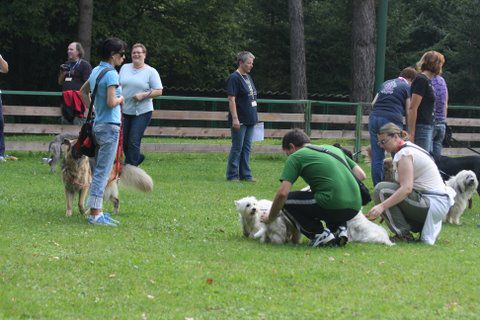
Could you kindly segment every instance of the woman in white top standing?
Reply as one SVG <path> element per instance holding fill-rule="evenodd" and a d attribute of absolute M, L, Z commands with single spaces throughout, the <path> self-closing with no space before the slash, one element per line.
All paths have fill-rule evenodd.
<path fill-rule="evenodd" d="M 132 56 L 132 63 L 125 64 L 121 67 L 120 74 L 120 81 L 125 99 L 122 111 L 123 115 L 123 148 L 125 156 L 125 163 L 137 166 L 142 163 L 145 157 L 140 151 L 141 140 L 147 127 L 151 120 L 153 109 L 153 103 L 152 98 L 162 95 L 163 86 L 158 72 L 152 67 L 145 63 L 147 52 L 146 48 L 142 43 L 137 43 L 132 46 L 131 58 Z"/>
<path fill-rule="evenodd" d="M 455 192 L 452 188 L 445 185 L 434 161 L 426 151 L 415 144 L 404 140 L 408 134 L 392 123 L 388 123 L 380 128 L 378 135 L 378 143 L 381 148 L 390 153 L 394 152 L 393 167 L 396 182 L 380 182 L 375 186 L 374 199 L 376 204 L 369 212 L 367 216 L 372 219 L 382 215 L 391 231 L 396 234 L 396 239 L 410 241 L 414 240 L 412 233 L 421 232 L 420 240 L 433 246 L 441 230 L 442 221 L 454 203 Z"/>

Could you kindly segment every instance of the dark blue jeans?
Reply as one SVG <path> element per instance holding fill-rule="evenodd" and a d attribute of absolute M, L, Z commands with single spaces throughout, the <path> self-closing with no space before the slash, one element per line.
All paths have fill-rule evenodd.
<path fill-rule="evenodd" d="M 368 125 L 370 137 L 371 155 L 372 156 L 371 163 L 371 174 L 374 186 L 380 182 L 384 180 L 383 166 L 383 162 L 385 157 L 385 151 L 378 144 L 378 138 L 377 136 L 381 127 L 387 123 L 393 122 L 381 116 L 370 115 L 369 120 L 369 125 Z M 399 123 L 395 123 L 399 128 L 403 128 L 403 124 Z"/>
<path fill-rule="evenodd" d="M 227 180 L 234 180 L 238 179 L 245 180 L 250 180 L 253 178 L 251 172 L 249 162 L 253 135 L 254 125 L 246 126 L 242 124 L 238 130 L 231 128 L 232 144 L 228 160 L 226 176 Z"/>
<path fill-rule="evenodd" d="M 0 156 L 4 156 L 5 152 L 4 132 L 4 126 L 3 111 L 3 107 L 1 97 L 0 95 Z"/>
<path fill-rule="evenodd" d="M 446 123 L 444 122 L 436 122 L 434 126 L 433 139 L 433 143 L 432 152 L 434 156 L 435 157 L 436 157 L 440 156 L 443 148 L 443 141 L 445 137 L 446 131 Z"/>
<path fill-rule="evenodd" d="M 430 153 L 433 149 L 433 139 L 434 125 L 422 124 L 416 124 L 414 143 Z"/>
<path fill-rule="evenodd" d="M 150 122 L 152 114 L 152 111 L 146 113 L 138 115 L 139 116 L 123 114 L 123 149 L 125 156 L 125 163 L 137 166 L 142 163 L 145 157 L 144 155 L 140 153 L 141 140 L 147 127 Z"/>
<path fill-rule="evenodd" d="M 93 131 L 95 140 L 98 149 L 96 153 L 95 166 L 89 193 L 89 197 L 87 205 L 90 208 L 99 209 L 103 209 L 103 197 L 106 186 L 107 185 L 116 155 L 118 143 L 120 128 L 118 125 L 106 124 L 107 123 L 94 124 Z"/>

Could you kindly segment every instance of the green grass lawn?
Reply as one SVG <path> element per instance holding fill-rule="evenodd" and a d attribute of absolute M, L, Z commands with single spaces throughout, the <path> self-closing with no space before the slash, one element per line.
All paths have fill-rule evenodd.
<path fill-rule="evenodd" d="M 64 217 L 65 203 L 60 174 L 50 175 L 48 167 L 40 163 L 41 153 L 15 153 L 19 160 L 0 164 L 0 319 L 375 319 L 479 319 L 480 276 L 478 271 L 480 234 L 479 198 L 475 195 L 473 208 L 465 212 L 462 226 L 445 225 L 435 246 L 416 244 L 401 244 L 391 247 L 379 245 L 350 243 L 344 248 L 309 249 L 306 244 L 279 246 L 262 244 L 243 238 L 233 201 L 248 195 L 271 199 L 279 185 L 278 178 L 285 159 L 282 155 L 253 155 L 251 163 L 257 183 L 229 183 L 224 180 L 227 154 L 148 154 L 143 167 L 153 178 L 156 187 L 150 195 L 121 188 L 120 227 L 116 228 L 89 225 L 76 209 L 73 218 Z M 294 187 L 300 188 L 305 185 L 298 181 Z"/>

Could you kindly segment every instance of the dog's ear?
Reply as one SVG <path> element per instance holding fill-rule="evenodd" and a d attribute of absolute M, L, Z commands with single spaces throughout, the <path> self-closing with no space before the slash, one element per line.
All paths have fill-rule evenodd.
<path fill-rule="evenodd" d="M 64 139 L 62 143 L 62 145 L 66 145 L 68 148 L 66 149 L 70 150 L 71 147 L 76 143 L 76 139 Z"/>

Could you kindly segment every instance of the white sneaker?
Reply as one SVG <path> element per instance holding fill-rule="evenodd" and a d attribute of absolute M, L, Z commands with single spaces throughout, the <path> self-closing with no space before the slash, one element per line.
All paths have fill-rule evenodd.
<path fill-rule="evenodd" d="M 53 158 L 48 158 L 44 157 L 43 159 L 42 157 L 42 162 L 49 165 L 51 163 L 52 159 Z"/>
<path fill-rule="evenodd" d="M 1 156 L 0 157 L 0 162 L 6 162 L 6 161 L 5 157 Z"/>
<path fill-rule="evenodd" d="M 309 244 L 310 247 L 318 247 L 329 246 L 334 245 L 336 240 L 335 236 L 331 233 L 329 229 L 326 228 L 321 234 L 316 234 Z"/>

